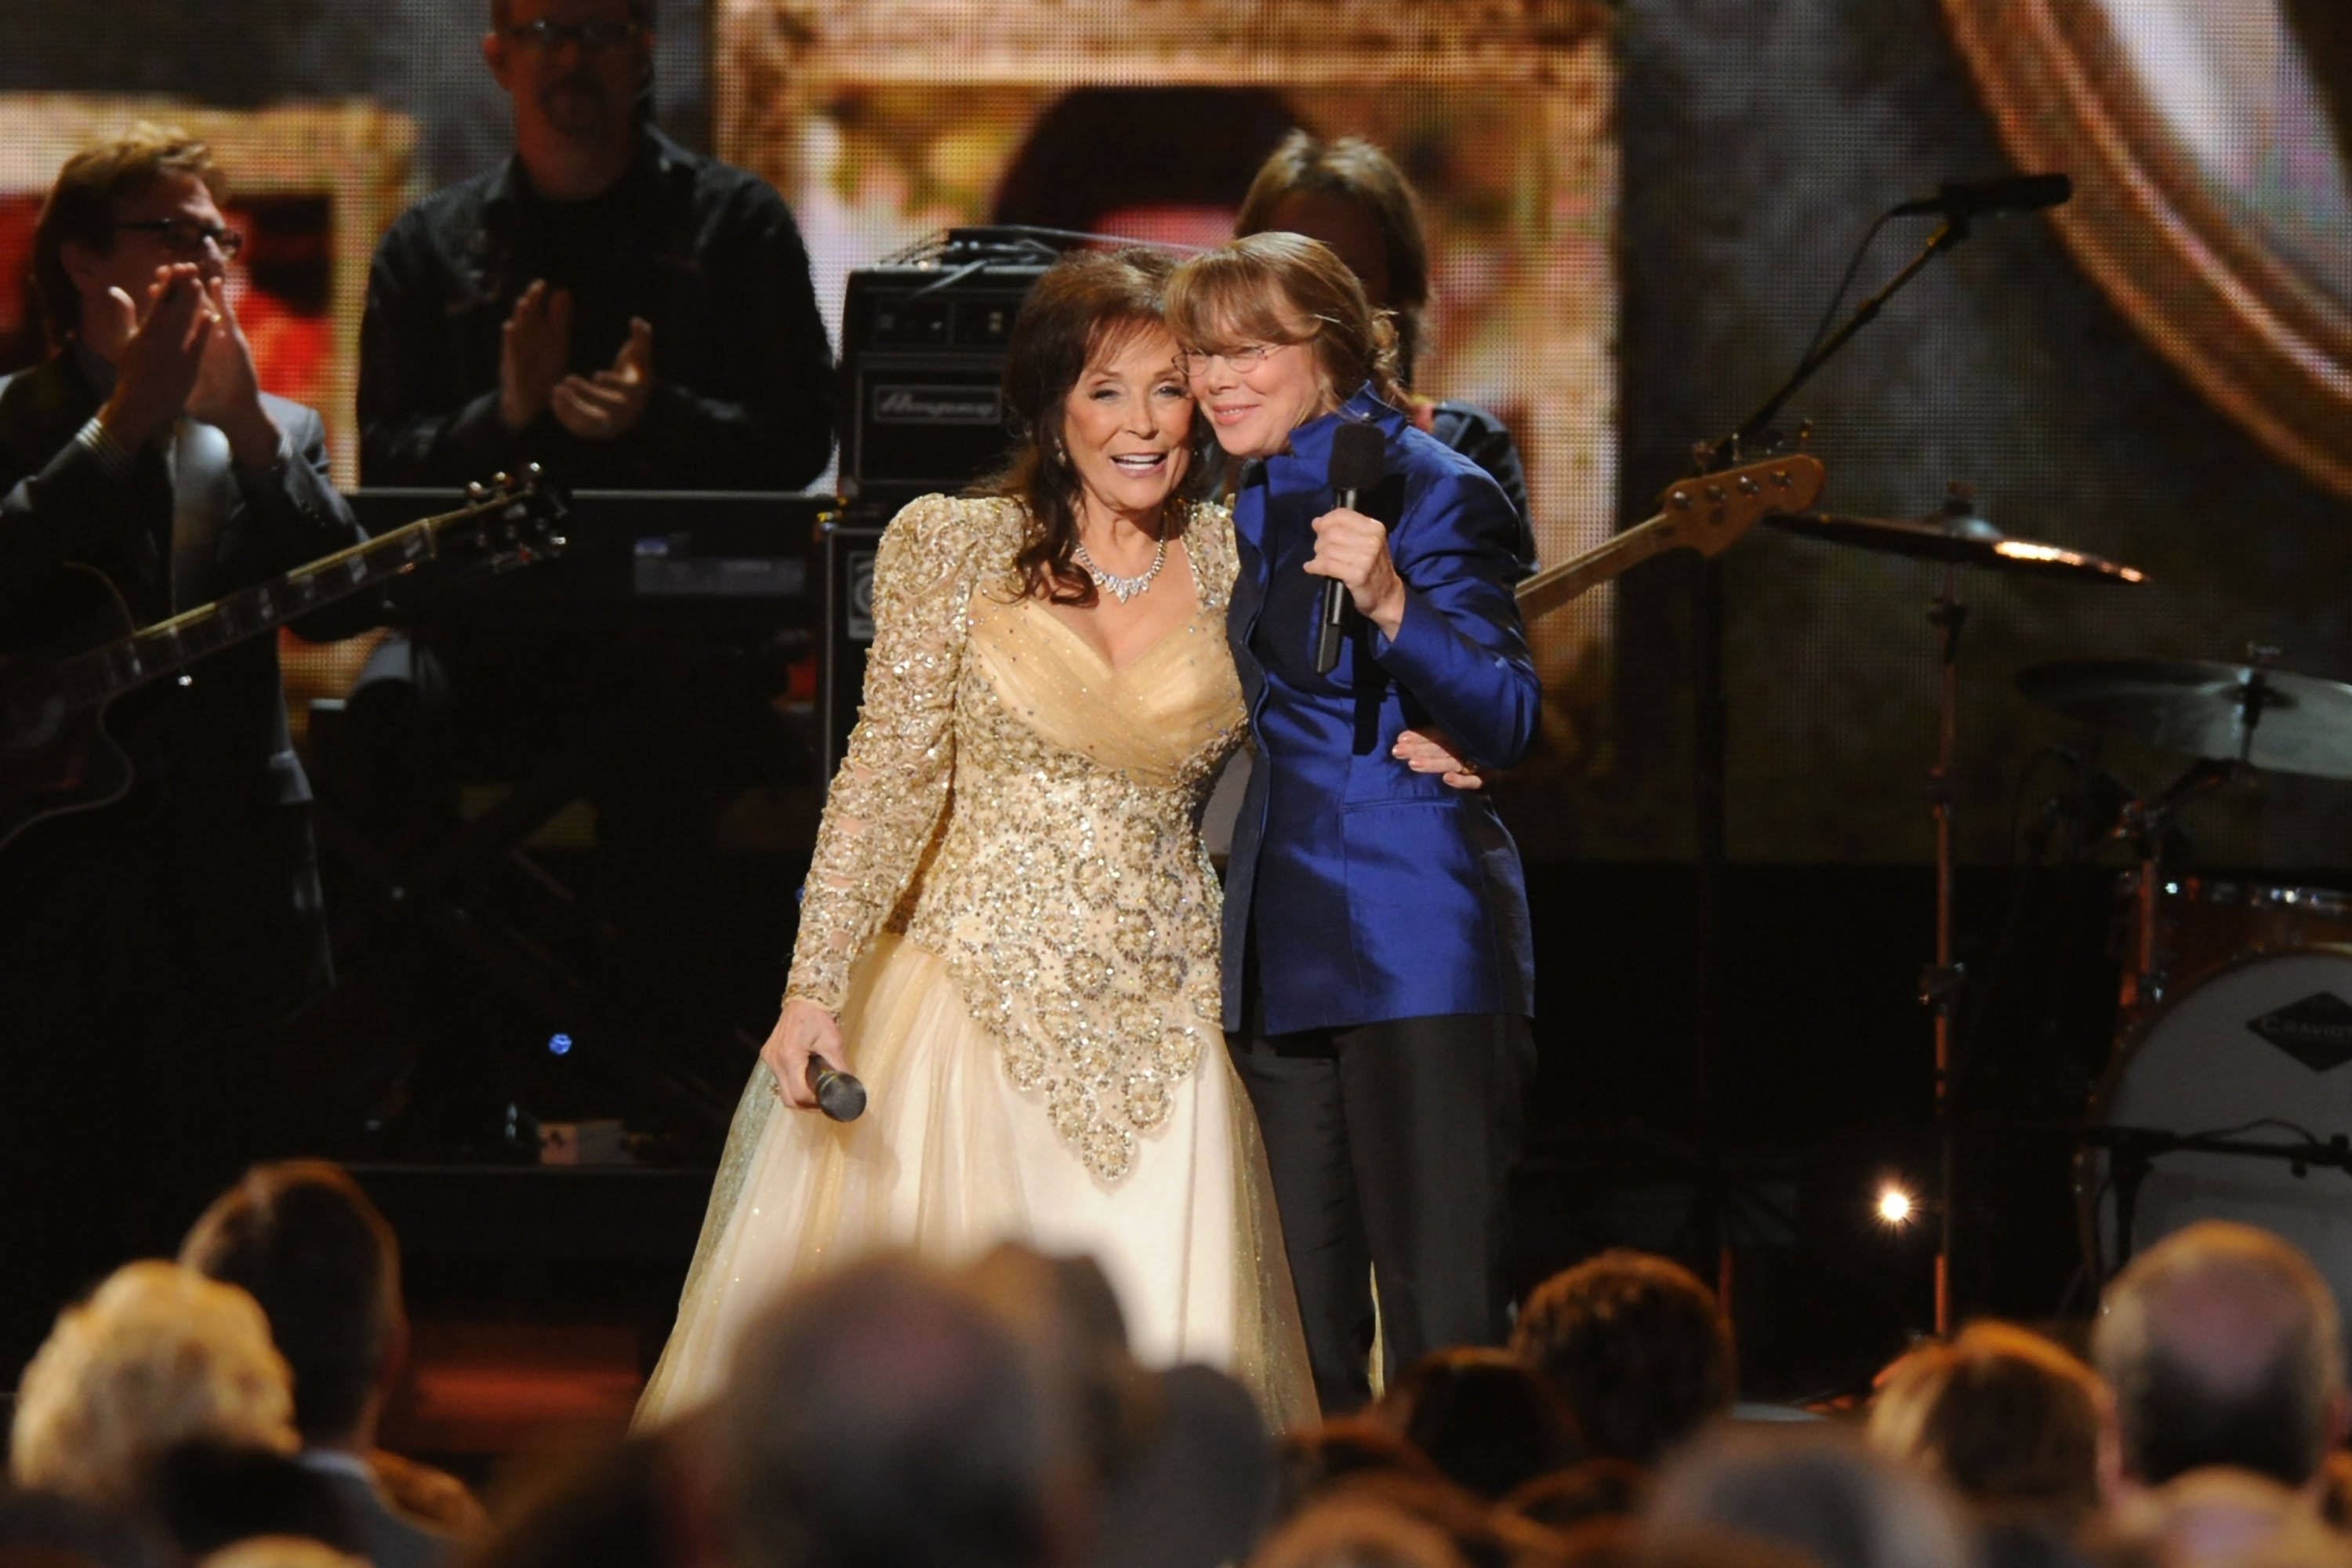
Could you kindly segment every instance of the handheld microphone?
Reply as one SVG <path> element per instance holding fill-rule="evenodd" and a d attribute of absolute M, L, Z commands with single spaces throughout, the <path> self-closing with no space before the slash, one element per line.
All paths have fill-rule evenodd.
<path fill-rule="evenodd" d="M 820 1058 L 813 1055 L 807 1060 L 805 1077 L 808 1087 L 815 1096 L 822 1114 L 838 1122 L 848 1122 L 858 1119 L 866 1109 L 867 1097 L 866 1088 L 857 1078 L 833 1068 Z"/>
<path fill-rule="evenodd" d="M 2036 211 L 2065 203 L 2073 195 L 2072 178 L 2062 173 L 2002 177 L 1990 180 L 1939 182 L 1934 195 L 1915 198 L 1895 206 L 1887 216 L 1891 217 L 1932 215 L 1960 220 L 1992 213 Z"/>
<path fill-rule="evenodd" d="M 1379 486 L 1385 468 L 1385 445 L 1380 429 L 1370 425 L 1342 423 L 1335 430 L 1327 479 L 1339 509 L 1356 510 L 1360 494 Z M 1346 584 L 1335 577 L 1325 582 L 1313 664 L 1317 674 L 1329 674 L 1338 662 L 1350 598 Z"/>

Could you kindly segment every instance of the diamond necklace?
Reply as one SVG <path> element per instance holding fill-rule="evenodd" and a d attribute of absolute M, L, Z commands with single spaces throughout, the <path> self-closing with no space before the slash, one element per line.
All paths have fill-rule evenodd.
<path fill-rule="evenodd" d="M 1161 571 L 1166 558 L 1167 539 L 1164 523 L 1150 564 L 1143 573 L 1130 576 L 1122 576 L 1107 572 L 1096 564 L 1082 541 L 1073 540 L 1073 553 L 1076 561 L 1087 570 L 1096 584 L 1123 605 L 1147 590 Z"/>

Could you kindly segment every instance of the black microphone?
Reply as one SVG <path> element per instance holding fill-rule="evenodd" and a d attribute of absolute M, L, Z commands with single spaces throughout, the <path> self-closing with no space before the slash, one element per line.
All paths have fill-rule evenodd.
<path fill-rule="evenodd" d="M 1991 213 L 2036 211 L 2065 203 L 2073 194 L 2072 179 L 2063 173 L 2011 176 L 1981 181 L 1951 181 L 1938 183 L 1935 195 L 1916 198 L 1895 206 L 1887 216 L 1891 217 L 1934 215 L 1959 220 Z"/>
<path fill-rule="evenodd" d="M 1328 473 L 1328 487 L 1335 493 L 1337 509 L 1356 510 L 1360 495 L 1379 486 L 1385 469 L 1385 442 L 1377 426 L 1342 422 L 1335 430 Z M 1317 674 L 1329 674 L 1339 660 L 1345 621 L 1350 600 L 1347 585 L 1336 577 L 1325 583 L 1313 664 Z"/>
<path fill-rule="evenodd" d="M 816 1098 L 819 1110 L 827 1117 L 838 1122 L 853 1121 L 861 1116 L 866 1105 L 867 1093 L 861 1080 L 831 1066 L 819 1057 L 813 1055 L 808 1058 L 804 1075 L 808 1087 Z"/>

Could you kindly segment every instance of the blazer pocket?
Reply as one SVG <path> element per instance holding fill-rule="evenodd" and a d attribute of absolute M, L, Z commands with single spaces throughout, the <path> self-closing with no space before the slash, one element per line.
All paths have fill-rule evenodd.
<path fill-rule="evenodd" d="M 1346 809 L 1377 805 L 1446 802 L 1456 793 L 1444 784 L 1440 775 L 1416 773 L 1383 748 L 1370 753 L 1351 755 L 1341 803 Z"/>

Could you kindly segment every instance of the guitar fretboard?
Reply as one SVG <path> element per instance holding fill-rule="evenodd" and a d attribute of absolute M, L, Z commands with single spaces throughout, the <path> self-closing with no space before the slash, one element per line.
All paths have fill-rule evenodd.
<path fill-rule="evenodd" d="M 56 691 L 70 710 L 98 705 L 221 649 L 382 583 L 436 555 L 442 529 L 512 503 L 505 497 L 421 521 L 314 562 L 296 571 L 194 608 L 110 644 L 58 661 L 51 668 Z"/>

